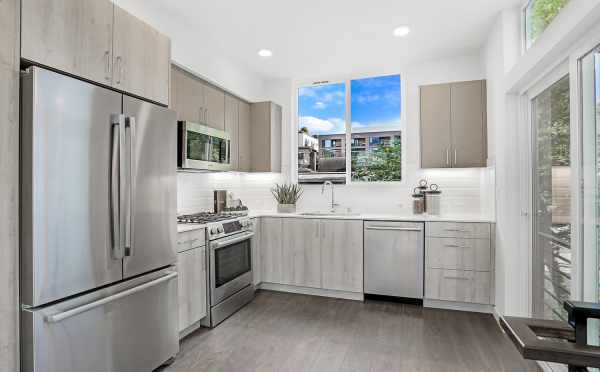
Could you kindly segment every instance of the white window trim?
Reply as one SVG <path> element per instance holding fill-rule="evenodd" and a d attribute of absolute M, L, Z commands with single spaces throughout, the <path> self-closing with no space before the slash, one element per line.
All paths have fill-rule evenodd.
<path fill-rule="evenodd" d="M 298 133 L 299 123 L 298 107 L 299 91 L 301 88 L 344 83 L 346 84 L 346 99 L 345 103 L 346 113 L 346 154 L 351 154 L 351 125 L 352 121 L 351 112 L 351 81 L 360 79 L 381 77 L 386 76 L 399 75 L 401 80 L 401 116 L 400 121 L 402 129 L 401 146 L 401 181 L 353 181 L 351 175 L 351 156 L 346 155 L 346 185 L 380 185 L 403 186 L 407 185 L 406 163 L 407 153 L 407 138 L 406 101 L 407 87 L 402 73 L 398 72 L 384 72 L 380 73 L 356 74 L 327 78 L 303 79 L 296 81 L 292 84 L 293 93 L 292 112 L 293 112 L 292 129 L 291 133 Z M 290 168 L 291 172 L 290 178 L 292 182 L 298 183 L 298 135 L 292 135 L 291 147 L 293 160 L 292 164 Z"/>

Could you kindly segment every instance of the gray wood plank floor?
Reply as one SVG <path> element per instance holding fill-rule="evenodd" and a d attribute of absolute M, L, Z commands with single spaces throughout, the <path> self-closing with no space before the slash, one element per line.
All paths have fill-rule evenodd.
<path fill-rule="evenodd" d="M 181 350 L 174 363 L 160 372 L 235 371 L 429 371 L 506 371 L 515 372 L 540 371 L 535 363 L 523 361 L 511 343 L 504 335 L 491 315 L 422 308 L 418 306 L 371 301 L 364 303 L 352 301 L 266 291 L 259 291 L 255 300 L 213 330 L 201 329 L 182 340 Z"/>

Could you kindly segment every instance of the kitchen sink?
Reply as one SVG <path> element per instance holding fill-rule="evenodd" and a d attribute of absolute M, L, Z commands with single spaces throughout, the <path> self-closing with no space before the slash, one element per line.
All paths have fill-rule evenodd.
<path fill-rule="evenodd" d="M 299 215 L 306 216 L 360 216 L 360 213 L 354 212 L 350 212 L 340 211 L 342 212 L 334 211 L 315 211 L 311 212 L 305 212 L 299 213 Z"/>

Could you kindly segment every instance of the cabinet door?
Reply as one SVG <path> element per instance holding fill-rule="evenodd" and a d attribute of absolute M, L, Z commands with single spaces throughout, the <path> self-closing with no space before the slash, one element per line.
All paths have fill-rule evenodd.
<path fill-rule="evenodd" d="M 168 104 L 169 92 L 170 62 L 170 39 L 142 21 L 115 5 L 113 37 L 114 43 L 114 63 L 113 86 L 119 89 L 141 97 L 161 103 Z"/>
<path fill-rule="evenodd" d="M 205 98 L 206 108 L 207 125 L 215 129 L 221 130 L 225 130 L 225 96 L 224 92 L 220 90 L 209 85 L 204 85 Z"/>
<path fill-rule="evenodd" d="M 113 6 L 112 2 L 104 0 L 22 0 L 21 54 L 23 58 L 87 79 L 100 83 L 110 85 L 112 77 L 112 70 Z"/>
<path fill-rule="evenodd" d="M 363 222 L 351 220 L 321 220 L 321 258 L 322 280 L 322 288 L 327 289 L 354 292 L 363 292 Z"/>
<path fill-rule="evenodd" d="M 253 225 L 254 235 L 252 239 L 252 243 L 251 247 L 252 251 L 252 263 L 253 279 L 253 283 L 256 287 L 258 285 L 262 282 L 261 269 L 262 265 L 261 264 L 261 229 L 260 227 L 261 223 L 261 219 L 257 218 L 251 220 Z"/>
<path fill-rule="evenodd" d="M 268 217 L 262 219 L 260 226 L 261 230 L 260 234 L 261 238 L 260 242 L 261 246 L 260 250 L 261 254 L 262 281 L 270 283 L 281 284 L 282 282 L 282 218 L 272 218 Z"/>
<path fill-rule="evenodd" d="M 451 112 L 452 144 L 453 146 L 451 155 L 453 167 L 457 168 L 476 167 L 485 167 L 487 159 L 486 114 L 485 81 L 470 81 L 451 84 Z"/>
<path fill-rule="evenodd" d="M 225 130 L 230 136 L 231 140 L 230 149 L 231 165 L 233 170 L 239 170 L 239 156 L 238 145 L 239 131 L 238 100 L 234 97 L 227 95 L 225 97 Z"/>
<path fill-rule="evenodd" d="M 450 83 L 437 85 L 423 86 L 420 88 L 421 112 L 421 168 L 447 168 L 451 167 L 451 133 L 450 126 L 451 114 L 450 110 L 451 96 L 450 97 L 451 87 Z"/>
<path fill-rule="evenodd" d="M 204 85 L 196 79 L 186 72 L 176 67 L 172 67 L 171 74 L 171 87 L 172 97 L 171 108 L 177 112 L 177 120 L 184 121 L 190 121 L 196 123 L 204 123 L 205 108 L 204 89 Z"/>
<path fill-rule="evenodd" d="M 206 266 L 205 246 L 179 253 L 177 265 L 179 275 L 178 278 L 179 314 L 179 330 L 180 332 L 186 329 L 203 318 L 207 315 Z"/>
<path fill-rule="evenodd" d="M 283 271 L 282 276 L 284 284 L 309 287 L 321 288 L 320 226 L 320 221 L 317 219 L 306 219 L 284 218 L 282 224 L 282 234 L 285 238 L 283 242 L 282 257 L 283 255 Z"/>
<path fill-rule="evenodd" d="M 238 156 L 239 160 L 238 167 L 240 171 L 247 172 L 251 171 L 251 138 L 250 115 L 250 106 L 247 102 L 238 101 Z"/>

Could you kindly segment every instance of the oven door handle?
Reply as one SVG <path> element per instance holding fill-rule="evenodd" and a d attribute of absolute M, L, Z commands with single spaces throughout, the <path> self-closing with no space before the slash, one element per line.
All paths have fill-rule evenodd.
<path fill-rule="evenodd" d="M 217 249 L 243 241 L 248 239 L 254 236 L 254 232 L 250 232 L 230 239 L 224 240 L 211 242 L 210 245 L 212 249 Z"/>

